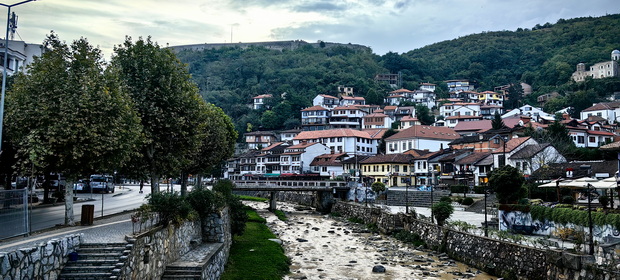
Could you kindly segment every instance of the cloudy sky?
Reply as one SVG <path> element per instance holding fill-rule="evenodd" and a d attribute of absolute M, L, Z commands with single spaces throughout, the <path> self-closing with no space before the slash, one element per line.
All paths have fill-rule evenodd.
<path fill-rule="evenodd" d="M 561 18 L 565 19 L 590 16 L 596 17 L 620 12 L 618 0 L 382 0 L 179 0 L 40 0 L 11 8 L 19 17 L 16 39 L 32 43 L 41 43 L 51 29 L 67 42 L 84 37 L 92 44 L 102 49 L 108 57 L 112 52 L 113 46 L 123 43 L 126 34 L 135 38 L 150 36 L 162 46 L 205 43 L 245 42 L 284 40 L 304 40 L 310 42 L 320 41 L 361 44 L 371 47 L 375 53 L 382 55 L 390 51 L 401 53 L 434 43 L 484 31 L 515 30 L 520 27 L 531 28 L 537 24 L 554 23 Z M 12 5 L 22 0 L 2 0 L 0 3 Z M 0 14 L 5 22 L 6 8 L 2 8 Z"/>

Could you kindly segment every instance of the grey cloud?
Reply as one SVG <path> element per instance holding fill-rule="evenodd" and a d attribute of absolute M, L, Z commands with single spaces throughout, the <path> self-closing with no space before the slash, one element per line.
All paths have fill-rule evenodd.
<path fill-rule="evenodd" d="M 298 12 L 322 12 L 341 11 L 346 9 L 346 6 L 344 5 L 332 3 L 331 1 L 319 1 L 321 2 L 311 3 L 306 3 L 293 7 L 292 10 Z"/>

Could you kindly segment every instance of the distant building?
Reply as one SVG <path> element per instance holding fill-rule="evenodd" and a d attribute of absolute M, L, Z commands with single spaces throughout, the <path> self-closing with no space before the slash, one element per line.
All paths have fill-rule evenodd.
<path fill-rule="evenodd" d="M 572 74 L 572 78 L 575 82 L 579 82 L 584 81 L 586 77 L 590 77 L 594 79 L 599 79 L 609 77 L 620 77 L 618 66 L 618 62 L 620 61 L 620 50 L 613 50 L 611 54 L 611 61 L 600 62 L 590 66 L 589 70 L 586 70 L 586 63 L 580 63 L 576 65 L 576 71 Z"/>
<path fill-rule="evenodd" d="M 402 83 L 402 77 L 400 73 L 398 74 L 377 74 L 375 77 L 375 81 L 380 82 L 384 82 L 390 85 L 390 87 L 395 88 L 400 88 Z"/>
<path fill-rule="evenodd" d="M 468 80 L 449 80 L 445 81 L 448 87 L 448 89 L 450 93 L 455 92 L 469 91 L 473 91 L 475 89 L 475 85 L 471 82 Z"/>
<path fill-rule="evenodd" d="M 45 51 L 44 45 L 36 44 L 28 44 L 23 41 L 19 41 L 9 40 L 8 56 L 7 67 L 7 75 L 11 76 L 18 72 L 26 72 L 26 67 L 34 61 L 34 57 L 40 57 Z M 2 62 L 4 58 L 5 48 L 4 44 L 6 42 L 1 39 L 0 46 L 0 58 Z M 0 69 L 4 70 L 3 67 L 3 63 L 0 63 Z"/>
<path fill-rule="evenodd" d="M 261 95 L 254 97 L 253 98 L 253 109 L 256 110 L 261 109 L 266 106 L 265 103 L 267 99 L 272 98 L 272 95 L 270 94 L 263 94 L 265 95 Z"/>
<path fill-rule="evenodd" d="M 319 105 L 317 105 L 301 110 L 301 120 L 302 130 L 306 131 L 323 130 L 328 129 L 330 125 L 329 119 L 332 113 L 327 109 Z"/>
<path fill-rule="evenodd" d="M 332 109 L 338 106 L 339 106 L 340 101 L 338 97 L 327 95 L 321 94 L 316 96 L 313 100 L 313 106 L 321 106 L 327 109 Z"/>

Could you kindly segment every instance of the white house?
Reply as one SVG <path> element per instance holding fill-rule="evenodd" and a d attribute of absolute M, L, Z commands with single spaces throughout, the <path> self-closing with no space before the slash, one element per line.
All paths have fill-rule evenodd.
<path fill-rule="evenodd" d="M 596 116 L 602 118 L 606 120 L 612 124 L 618 123 L 620 120 L 620 102 L 606 102 L 604 103 L 596 103 L 589 107 L 583 110 L 580 114 L 581 120 L 585 120 L 592 116 Z"/>
<path fill-rule="evenodd" d="M 340 153 L 336 154 L 328 154 L 320 155 L 314 158 L 310 165 L 311 171 L 313 173 L 318 173 L 322 177 L 329 177 L 333 179 L 339 176 L 342 176 L 345 172 L 342 161 L 346 160 L 348 156 L 344 153 Z"/>
<path fill-rule="evenodd" d="M 363 126 L 363 117 L 367 114 L 365 110 L 360 109 L 358 106 L 342 106 L 334 108 L 331 112 L 331 116 L 329 120 L 329 124 L 331 128 L 354 128 L 361 129 Z"/>
<path fill-rule="evenodd" d="M 532 144 L 526 145 L 521 149 L 514 153 L 509 158 L 509 162 L 513 164 L 513 166 L 520 170 L 525 176 L 529 176 L 535 171 L 542 167 L 551 163 L 562 163 L 567 162 L 566 158 L 558 152 L 552 144 L 548 143 L 544 144 Z"/>
<path fill-rule="evenodd" d="M 454 128 L 459 122 L 464 121 L 473 121 L 482 119 L 481 114 L 481 103 L 444 103 L 440 108 L 440 115 L 445 118 L 447 127 Z"/>
<path fill-rule="evenodd" d="M 352 129 L 328 129 L 330 130 L 312 131 L 304 131 L 298 134 L 293 140 L 293 144 L 298 144 L 303 141 L 310 142 L 316 142 L 321 143 L 327 146 L 335 153 L 346 153 L 350 155 L 372 155 L 377 154 L 377 150 L 378 142 L 385 131 L 386 130 L 364 130 L 364 131 Z"/>
<path fill-rule="evenodd" d="M 301 120 L 302 130 L 307 131 L 328 129 L 330 125 L 330 118 L 331 112 L 327 109 L 319 105 L 310 107 L 301 110 Z"/>
<path fill-rule="evenodd" d="M 540 108 L 529 105 L 525 105 L 518 108 L 513 109 L 506 113 L 501 116 L 502 119 L 509 117 L 516 116 L 527 116 L 531 117 L 533 121 L 541 122 L 543 118 L 547 120 L 549 119 L 553 120 L 555 116 L 551 114 L 545 112 Z"/>
<path fill-rule="evenodd" d="M 386 154 L 398 153 L 402 153 L 408 150 L 414 149 L 436 151 L 443 147 L 447 147 L 450 142 L 461 137 L 459 134 L 451 128 L 419 125 L 415 125 L 385 139 L 386 145 Z"/>
<path fill-rule="evenodd" d="M 10 76 L 18 72 L 26 72 L 26 66 L 33 62 L 35 57 L 40 57 L 45 51 L 44 45 L 38 44 L 30 44 L 23 41 L 19 41 L 9 40 L 8 46 L 9 46 L 8 50 L 7 73 Z M 0 52 L 3 56 L 5 51 L 4 40 L 0 40 Z M 0 63 L 0 71 L 3 71 L 3 63 Z"/>
<path fill-rule="evenodd" d="M 340 101 L 340 106 L 346 106 L 361 105 L 365 105 L 365 98 L 361 97 L 347 96 L 343 96 Z"/>
<path fill-rule="evenodd" d="M 270 94 L 263 94 L 265 95 L 261 95 L 254 97 L 253 98 L 253 109 L 256 110 L 260 109 L 264 107 L 265 107 L 265 101 L 270 98 L 272 98 L 272 95 Z"/>
<path fill-rule="evenodd" d="M 327 146 L 317 142 L 303 142 L 287 147 L 280 156 L 280 171 L 282 174 L 287 173 L 301 174 L 311 172 L 310 165 L 314 158 L 320 155 L 325 154 L 330 152 L 330 150 Z"/>
<path fill-rule="evenodd" d="M 340 102 L 339 98 L 333 96 L 321 94 L 316 96 L 313 100 L 313 106 L 320 106 L 322 107 L 330 110 L 338 106 Z"/>

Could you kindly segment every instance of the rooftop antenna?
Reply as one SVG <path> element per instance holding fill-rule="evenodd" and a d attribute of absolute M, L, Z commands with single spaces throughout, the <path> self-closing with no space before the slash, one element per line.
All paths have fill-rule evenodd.
<path fill-rule="evenodd" d="M 233 25 L 231 25 L 231 33 L 230 31 L 231 35 L 230 34 L 231 37 L 230 42 L 233 43 Z"/>
<path fill-rule="evenodd" d="M 10 36 L 10 40 L 13 40 L 17 27 L 18 16 L 13 12 L 12 11 L 11 17 L 9 20 L 9 26 Z"/>

